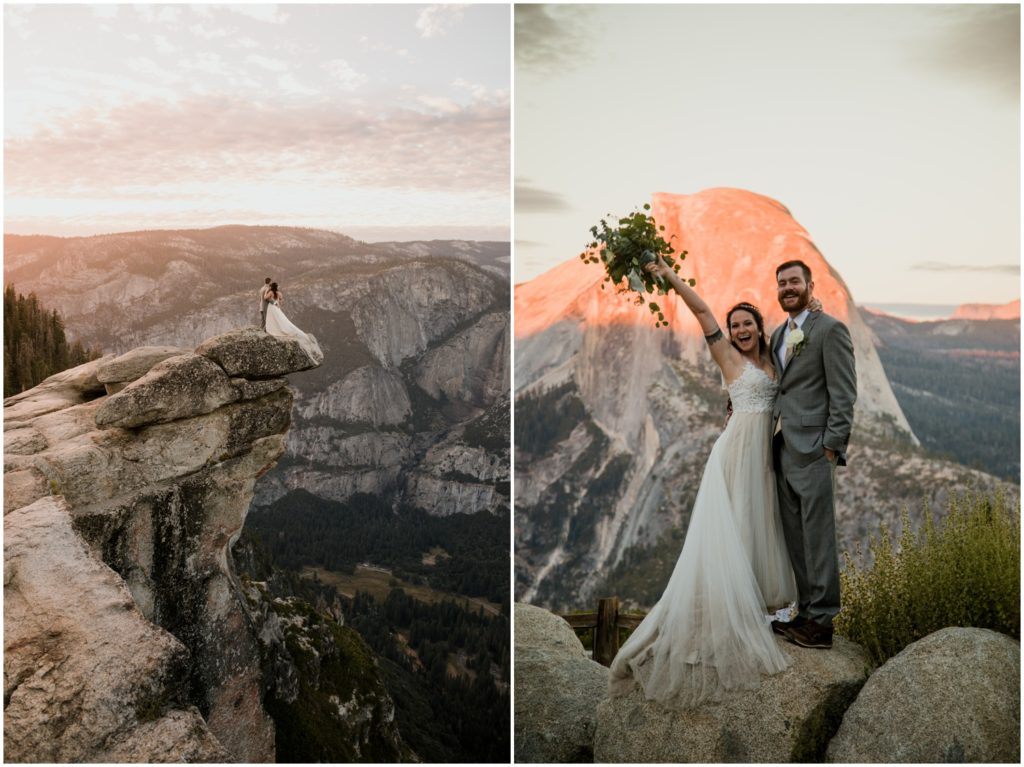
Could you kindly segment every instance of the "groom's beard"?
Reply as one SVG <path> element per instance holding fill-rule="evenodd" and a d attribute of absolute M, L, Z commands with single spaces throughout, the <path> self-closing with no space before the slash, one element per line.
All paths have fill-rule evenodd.
<path fill-rule="evenodd" d="M 805 291 L 786 290 L 779 298 L 780 307 L 789 314 L 794 315 L 798 314 L 804 310 L 811 300 L 810 289 L 806 287 Z M 795 295 L 797 298 L 796 304 L 790 304 L 784 303 L 788 298 Z"/>

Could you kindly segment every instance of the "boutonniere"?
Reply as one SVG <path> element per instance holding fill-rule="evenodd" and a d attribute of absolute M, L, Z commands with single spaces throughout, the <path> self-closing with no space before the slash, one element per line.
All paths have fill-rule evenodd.
<path fill-rule="evenodd" d="M 787 352 L 791 352 L 793 356 L 797 356 L 800 354 L 805 343 L 805 338 L 803 332 L 800 328 L 795 328 L 788 336 L 785 343 Z"/>

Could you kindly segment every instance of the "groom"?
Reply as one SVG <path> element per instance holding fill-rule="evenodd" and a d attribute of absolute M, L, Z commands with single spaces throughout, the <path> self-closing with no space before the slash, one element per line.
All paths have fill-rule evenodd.
<path fill-rule="evenodd" d="M 857 392 L 854 353 L 850 333 L 843 323 L 824 313 L 807 311 L 814 287 L 809 268 L 802 261 L 787 261 L 776 268 L 777 296 L 782 308 L 790 319 L 773 333 L 770 346 L 780 370 L 779 392 L 773 410 L 773 454 L 781 519 L 789 555 L 797 582 L 799 613 L 788 623 L 773 621 L 774 630 L 799 646 L 814 648 L 832 648 L 832 620 L 840 608 L 839 577 L 834 508 L 834 467 L 846 465 L 845 455 L 850 434 Z"/>
<path fill-rule="evenodd" d="M 261 329 L 265 331 L 266 329 L 266 314 L 269 301 L 268 294 L 270 287 L 272 281 L 270 277 L 266 277 L 265 282 L 259 291 L 260 303 Z"/>

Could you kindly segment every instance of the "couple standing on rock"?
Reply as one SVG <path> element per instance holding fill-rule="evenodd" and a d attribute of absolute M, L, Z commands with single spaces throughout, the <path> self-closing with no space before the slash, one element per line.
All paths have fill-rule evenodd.
<path fill-rule="evenodd" d="M 296 339 L 309 356 L 313 356 L 313 348 L 317 344 L 311 337 L 298 328 L 288 319 L 280 308 L 283 298 L 277 282 L 273 282 L 270 277 L 266 277 L 264 285 L 259 290 L 260 304 L 261 329 L 274 336 Z"/>
<path fill-rule="evenodd" d="M 639 682 L 646 698 L 688 706 L 716 696 L 720 690 L 758 687 L 762 673 L 780 673 L 790 662 L 773 637 L 773 631 L 802 647 L 827 649 L 832 647 L 832 622 L 840 604 L 833 493 L 835 467 L 844 465 L 857 391 L 853 345 L 846 325 L 824 313 L 814 295 L 810 269 L 802 261 L 787 261 L 776 268 L 777 300 L 790 318 L 767 339 L 760 311 L 748 302 L 735 305 L 727 314 L 728 343 L 706 302 L 660 259 L 644 268 L 668 281 L 700 323 L 712 356 L 722 372 L 734 409 L 706 464 L 682 550 L 664 594 L 620 650 L 611 667 L 610 694 L 625 695 Z M 790 622 L 769 621 L 767 615 L 794 603 L 798 612 Z"/>

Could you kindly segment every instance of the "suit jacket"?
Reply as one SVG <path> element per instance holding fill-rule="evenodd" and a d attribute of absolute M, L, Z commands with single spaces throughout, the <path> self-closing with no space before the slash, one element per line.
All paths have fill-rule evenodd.
<path fill-rule="evenodd" d="M 846 455 L 857 394 L 857 383 L 853 345 L 848 328 L 840 321 L 824 313 L 812 312 L 807 316 L 802 327 L 804 338 L 782 373 L 779 383 L 779 391 L 773 410 L 773 425 L 781 415 L 783 440 L 795 454 L 799 465 L 806 465 L 823 456 L 825 447 L 836 452 L 838 465 L 846 465 Z M 771 350 L 773 354 L 780 350 L 785 324 L 772 333 Z"/>

